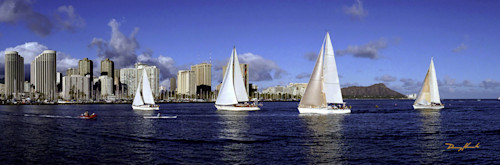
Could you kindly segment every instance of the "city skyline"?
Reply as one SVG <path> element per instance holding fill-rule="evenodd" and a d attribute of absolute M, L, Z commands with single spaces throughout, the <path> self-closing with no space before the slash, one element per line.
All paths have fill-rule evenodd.
<path fill-rule="evenodd" d="M 388 87 L 404 94 L 419 93 L 431 56 L 434 58 L 442 98 L 496 98 L 500 96 L 500 67 L 497 63 L 500 40 L 499 22 L 494 20 L 500 13 L 496 10 L 500 5 L 497 1 L 463 1 L 443 2 L 417 1 L 413 2 L 399 1 L 289 1 L 285 2 L 221 1 L 149 1 L 145 2 L 123 1 L 118 4 L 111 1 L 87 2 L 45 1 L 0 1 L 1 14 L 0 19 L 0 60 L 3 67 L 5 51 L 17 51 L 24 59 L 25 76 L 30 64 L 36 56 L 49 49 L 57 52 L 57 71 L 64 73 L 68 68 L 78 68 L 78 61 L 87 58 L 94 61 L 94 75 L 100 75 L 100 62 L 106 58 L 115 62 L 115 69 L 132 68 L 136 61 L 159 67 L 160 73 L 160 85 L 169 86 L 169 79 L 175 76 L 179 70 L 188 70 L 191 65 L 210 61 L 212 65 L 212 88 L 218 85 L 222 78 L 222 67 L 226 65 L 231 48 L 234 44 L 240 52 L 240 62 L 249 64 L 250 82 L 264 88 L 291 83 L 306 83 L 314 65 L 325 32 L 330 31 L 336 56 L 341 86 L 355 85 L 366 86 L 380 82 L 385 83 Z M 29 15 L 45 23 L 31 22 Z M 24 7 L 19 11 L 11 10 L 11 6 Z M 138 12 L 127 12 L 131 9 Z"/>

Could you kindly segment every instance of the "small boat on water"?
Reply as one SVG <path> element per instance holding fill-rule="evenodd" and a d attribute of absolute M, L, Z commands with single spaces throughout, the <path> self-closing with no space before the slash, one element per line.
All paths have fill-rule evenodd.
<path fill-rule="evenodd" d="M 436 74 L 432 57 L 431 60 L 429 68 L 425 78 L 420 92 L 418 96 L 413 105 L 414 109 L 441 109 L 445 106 L 441 103 L 440 98 Z"/>
<path fill-rule="evenodd" d="M 94 113 L 93 112 L 90 116 L 88 113 L 89 112 L 85 112 L 85 113 L 80 115 L 79 118 L 84 119 L 97 119 L 97 115 Z"/>

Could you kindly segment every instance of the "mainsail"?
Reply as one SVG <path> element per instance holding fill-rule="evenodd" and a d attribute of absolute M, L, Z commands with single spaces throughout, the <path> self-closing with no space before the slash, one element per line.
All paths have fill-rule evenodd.
<path fill-rule="evenodd" d="M 236 52 L 235 48 L 233 48 L 233 51 L 227 66 L 226 73 L 225 73 L 223 81 L 215 104 L 220 105 L 230 105 L 237 104 L 238 102 L 236 95 L 235 87 L 234 82 L 234 68 L 233 70 L 234 62 L 234 55 Z"/>
<path fill-rule="evenodd" d="M 150 85 L 146 70 L 144 67 L 143 71 L 142 76 L 143 74 L 142 82 L 143 80 L 142 92 L 144 100 L 144 103 L 149 104 L 155 104 Z"/>
<path fill-rule="evenodd" d="M 244 83 L 242 73 L 240 68 L 240 64 L 238 58 L 235 47 L 234 49 L 233 47 L 232 57 L 233 55 L 233 64 L 231 67 L 233 71 L 234 76 L 233 77 L 234 84 L 234 88 L 238 102 L 244 102 L 249 101 L 247 91 L 246 93 L 246 88 Z"/>
<path fill-rule="evenodd" d="M 299 107 L 302 108 L 323 108 L 327 107 L 324 91 L 323 93 L 323 62 L 324 50 L 324 46 L 323 44 L 319 54 L 314 68 L 304 94 L 300 102 Z"/>
<path fill-rule="evenodd" d="M 434 66 L 433 60 L 431 57 L 431 62 L 427 73 L 423 83 L 422 88 L 415 102 L 414 101 L 414 105 L 420 104 L 421 105 L 429 105 L 432 103 L 441 103 L 439 93 L 437 79 Z"/>
<path fill-rule="evenodd" d="M 343 101 L 341 91 L 338 74 L 335 58 L 333 49 L 329 33 L 327 32 L 326 36 L 325 37 L 323 45 L 324 45 L 324 69 L 323 73 L 324 79 L 324 91 L 326 98 L 326 102 L 329 103 L 339 103 L 339 104 L 343 103 Z"/>

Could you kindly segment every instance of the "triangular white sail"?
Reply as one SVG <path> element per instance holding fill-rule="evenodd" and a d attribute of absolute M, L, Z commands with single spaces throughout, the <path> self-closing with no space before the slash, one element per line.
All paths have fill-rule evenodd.
<path fill-rule="evenodd" d="M 441 103 L 439 93 L 437 79 L 434 66 L 433 60 L 431 57 L 431 62 L 427 73 L 423 83 L 422 88 L 415 102 L 414 101 L 414 105 L 419 105 L 417 104 L 424 105 L 431 105 L 431 103 L 436 103 L 440 104 Z"/>
<path fill-rule="evenodd" d="M 142 81 L 143 81 L 142 92 L 144 100 L 144 103 L 149 104 L 155 104 L 150 85 L 146 70 L 147 69 L 143 69 L 142 78 L 143 76 Z"/>
<path fill-rule="evenodd" d="M 234 69 L 233 68 L 234 64 L 233 55 L 235 52 L 235 47 L 233 50 L 233 54 L 232 54 L 228 63 L 226 71 L 217 99 L 215 104 L 218 105 L 231 105 L 239 103 L 236 96 L 236 92 L 234 87 L 233 76 Z"/>
<path fill-rule="evenodd" d="M 135 97 L 134 95 L 133 105 L 139 106 L 140 105 L 144 105 L 144 103 L 141 96 L 140 89 L 140 82 L 139 82 L 136 92 Z"/>
<path fill-rule="evenodd" d="M 338 74 L 335 58 L 333 49 L 329 33 L 327 32 L 324 42 L 324 67 L 323 75 L 324 77 L 324 90 L 326 98 L 326 102 L 329 103 L 335 103 L 339 104 L 343 103 L 343 101 L 341 91 Z"/>
<path fill-rule="evenodd" d="M 234 62 L 232 67 L 234 76 L 233 78 L 234 80 L 234 88 L 238 102 L 244 102 L 249 101 L 247 92 L 246 91 L 245 83 L 244 83 L 242 74 L 239 61 L 238 58 L 235 47 L 233 50 L 232 54 Z"/>
<path fill-rule="evenodd" d="M 314 68 L 304 94 L 299 104 L 299 108 L 323 108 L 327 107 L 327 105 L 324 92 L 323 91 L 323 64 L 324 50 L 324 46 L 323 44 L 319 54 Z"/>

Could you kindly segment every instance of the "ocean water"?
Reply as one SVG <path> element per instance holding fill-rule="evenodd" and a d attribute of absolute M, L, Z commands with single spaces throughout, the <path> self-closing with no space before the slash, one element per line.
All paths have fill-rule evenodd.
<path fill-rule="evenodd" d="M 443 100 L 447 108 L 440 110 L 413 110 L 411 100 L 345 100 L 352 108 L 352 113 L 344 115 L 299 115 L 296 108 L 299 102 L 265 102 L 261 111 L 242 113 L 221 112 L 216 110 L 212 103 L 194 103 L 162 104 L 159 111 L 164 115 L 176 115 L 177 119 L 144 119 L 143 116 L 156 115 L 156 112 L 133 111 L 129 105 L 122 104 L 112 105 L 25 105 L 21 106 L 7 105 L 0 106 L 0 164 L 144 164 L 330 164 L 500 164 L 500 100 Z M 98 115 L 98 120 L 83 120 L 76 117 L 85 111 L 94 112 Z M 467 148 L 462 151 L 455 149 L 448 149 L 446 143 L 451 143 L 460 148 L 469 142 L 474 146 L 479 143 L 480 148 Z"/>

